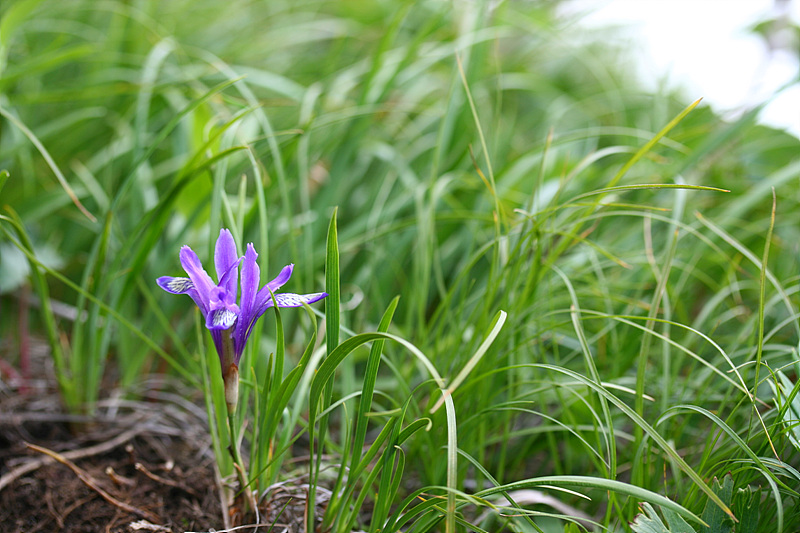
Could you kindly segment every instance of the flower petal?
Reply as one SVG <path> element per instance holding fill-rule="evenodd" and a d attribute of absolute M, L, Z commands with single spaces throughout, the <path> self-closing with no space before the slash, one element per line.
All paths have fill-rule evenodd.
<path fill-rule="evenodd" d="M 225 274 L 231 269 L 234 264 L 238 264 L 238 257 L 236 251 L 236 245 L 232 235 L 228 229 L 220 229 L 220 234 L 216 242 L 215 253 L 215 265 L 218 278 L 221 286 L 223 282 L 224 277 L 224 288 L 235 296 L 237 292 L 238 281 L 236 276 L 225 277 Z"/>
<path fill-rule="evenodd" d="M 270 308 L 274 305 L 273 299 L 268 295 L 268 299 L 256 308 L 252 316 L 247 323 L 243 321 L 241 325 L 237 326 L 237 330 L 241 329 L 234 338 L 237 345 L 237 353 L 241 353 L 243 347 L 250 335 L 255 322 Z M 303 303 L 310 304 L 318 301 L 329 295 L 323 292 L 303 295 L 288 293 L 282 293 L 274 295 L 279 307 L 301 307 Z"/>
<path fill-rule="evenodd" d="M 225 290 L 225 288 L 221 286 L 216 286 L 211 292 L 211 296 L 209 304 L 211 312 L 224 308 L 229 310 L 238 315 L 239 313 L 239 307 L 236 305 L 235 296 Z"/>
<path fill-rule="evenodd" d="M 183 246 L 180 251 L 180 258 L 182 266 L 189 276 L 193 284 L 198 296 L 197 303 L 206 315 L 209 310 L 209 304 L 210 294 L 215 285 L 203 267 L 194 251 L 189 246 Z"/>
<path fill-rule="evenodd" d="M 241 290 L 240 313 L 233 337 L 236 356 L 241 356 L 252 329 L 258 317 L 255 313 L 255 304 L 260 276 L 260 270 L 256 261 L 258 255 L 252 243 L 248 243 L 243 262 L 241 272 Z M 238 357 L 234 362 L 238 365 Z"/>
<path fill-rule="evenodd" d="M 262 314 L 266 308 L 267 302 L 271 300 L 270 291 L 275 292 L 289 280 L 293 271 L 293 264 L 289 264 L 282 269 L 278 276 L 269 282 L 259 290 L 255 298 L 254 304 L 254 309 L 261 311 L 257 311 L 256 318 Z"/>
<path fill-rule="evenodd" d="M 290 293 L 282 293 L 274 295 L 277 306 L 282 308 L 287 307 L 301 307 L 304 303 L 309 304 L 316 302 L 324 298 L 329 294 L 323 292 L 321 293 L 315 293 L 302 295 Z M 271 308 L 271 305 L 266 306 Z"/>
<path fill-rule="evenodd" d="M 290 278 L 292 274 L 293 270 L 293 264 L 289 264 L 284 267 L 276 278 L 275 278 L 266 284 L 273 293 L 285 284 Z"/>
<path fill-rule="evenodd" d="M 256 298 L 260 277 L 260 270 L 256 261 L 258 256 L 252 243 L 247 245 L 247 249 L 245 254 L 241 272 L 241 307 L 243 315 L 251 314 Z"/>
<path fill-rule="evenodd" d="M 157 279 L 157 282 L 160 287 L 166 291 L 173 294 L 183 294 L 194 288 L 194 285 L 191 280 L 192 279 L 179 277 L 162 276 Z"/>
<path fill-rule="evenodd" d="M 226 330 L 233 326 L 238 316 L 234 311 L 226 307 L 223 307 L 209 313 L 206 319 L 206 327 L 211 330 Z"/>
<path fill-rule="evenodd" d="M 236 299 L 236 293 L 238 272 L 238 268 L 241 258 L 239 258 L 222 274 L 217 285 L 217 286 L 233 296 L 234 301 Z M 233 285 L 233 290 L 229 290 L 231 285 Z"/>
<path fill-rule="evenodd" d="M 157 279 L 158 285 L 164 290 L 173 294 L 185 294 L 189 295 L 199 308 L 205 320 L 210 306 L 208 302 L 201 299 L 193 283 L 189 278 L 162 276 Z"/>

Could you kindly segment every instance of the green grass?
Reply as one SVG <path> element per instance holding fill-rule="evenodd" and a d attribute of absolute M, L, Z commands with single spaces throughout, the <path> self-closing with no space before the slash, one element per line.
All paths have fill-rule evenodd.
<path fill-rule="evenodd" d="M 204 390 L 222 475 L 233 473 L 216 355 L 190 301 L 158 291 L 154 278 L 179 273 L 178 247 L 189 243 L 208 262 L 220 227 L 230 228 L 239 246 L 255 242 L 263 278 L 291 261 L 297 264 L 288 292 L 328 291 L 324 311 L 268 313 L 254 333 L 243 360 L 239 418 L 252 487 L 258 492 L 289 475 L 287 460 L 309 440 L 311 482 L 335 491 L 322 520 L 333 531 L 561 531 L 582 512 L 610 531 L 627 531 L 646 501 L 669 521 L 680 514 L 697 532 L 709 506 L 744 513 L 743 492 L 761 487 L 757 531 L 796 531 L 800 488 L 797 409 L 800 201 L 796 192 L 799 139 L 756 124 L 754 112 L 728 124 L 703 104 L 671 94 L 647 94 L 625 67 L 626 56 L 555 13 L 554 3 L 326 2 L 117 2 L 29 0 L 3 3 L 0 12 L 0 171 L 0 268 L 24 273 L 40 305 L 33 313 L 32 333 L 48 339 L 66 409 L 92 412 L 104 379 L 128 391 L 151 373 L 166 373 Z M 19 290 L 3 293 L 0 336 L 15 339 Z M 731 473 L 732 498 L 724 502 L 711 481 Z M 528 489 L 538 490 L 568 507 L 531 503 Z M 0 356 L 14 367 L 21 364 L 12 344 Z M 53 301 L 74 307 L 73 319 L 56 313 Z M 24 252 L 19 262 L 5 251 L 16 247 Z"/>

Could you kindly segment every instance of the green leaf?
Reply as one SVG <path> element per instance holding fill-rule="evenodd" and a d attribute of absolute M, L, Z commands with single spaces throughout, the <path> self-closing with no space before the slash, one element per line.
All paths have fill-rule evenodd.
<path fill-rule="evenodd" d="M 489 332 L 484 340 L 476 352 L 449 385 L 445 395 L 442 396 L 431 409 L 430 413 L 434 413 L 444 403 L 446 398 L 451 395 L 466 378 L 485 354 L 501 330 L 507 318 L 507 313 L 501 310 L 495 316 L 491 324 Z"/>
<path fill-rule="evenodd" d="M 666 520 L 671 533 L 696 533 L 694 529 L 684 520 L 684 518 L 673 511 L 669 509 L 662 509 L 662 512 Z"/>
<path fill-rule="evenodd" d="M 638 515 L 630 526 L 633 531 L 637 533 L 669 533 L 669 531 L 658 516 L 656 512 L 651 505 L 647 503 L 640 504 L 644 512 Z"/>
<path fill-rule="evenodd" d="M 728 503 L 723 502 L 719 496 L 707 485 L 696 471 L 689 466 L 686 462 L 653 427 L 617 397 L 609 392 L 605 387 L 594 382 L 577 373 L 565 368 L 547 364 L 531 364 L 529 367 L 547 369 L 569 376 L 594 390 L 605 397 L 639 426 L 648 434 L 682 471 L 691 478 L 698 488 L 707 494 L 710 500 L 720 507 L 721 511 L 732 516 Z M 681 514 L 691 519 L 697 519 L 694 515 Z"/>
<path fill-rule="evenodd" d="M 335 208 L 330 220 L 328 231 L 326 259 L 326 291 L 329 295 L 325 300 L 326 321 L 327 353 L 329 354 L 335 349 L 338 344 L 339 332 L 339 312 L 340 292 L 339 253 L 337 231 L 337 215 L 338 209 Z"/>
<path fill-rule="evenodd" d="M 325 300 L 326 318 L 326 336 L 327 358 L 322 365 L 329 362 L 338 345 L 339 333 L 340 289 L 339 253 L 337 230 L 337 215 L 338 209 L 335 208 L 331 217 L 328 230 L 326 252 L 326 291 L 328 295 Z M 322 397 L 321 412 L 318 435 L 319 445 L 319 452 L 314 458 L 314 411 L 310 409 L 309 422 L 309 433 L 310 449 L 312 457 L 312 471 L 310 477 L 310 484 L 312 488 L 309 494 L 308 507 L 313 510 L 316 484 L 320 468 L 322 452 L 327 430 L 328 416 L 325 411 L 331 401 L 333 392 L 332 383 L 326 380 L 324 382 L 324 391 L 315 391 L 313 383 L 311 389 L 310 406 Z M 308 518 L 309 530 L 314 529 L 314 512 L 308 512 Z M 338 364 L 337 362 L 331 370 L 331 374 Z"/>
<path fill-rule="evenodd" d="M 677 503 L 662 495 L 641 487 L 614 480 L 590 476 L 556 475 L 531 478 L 485 489 L 472 495 L 478 498 L 486 498 L 494 494 L 544 486 L 567 487 L 582 487 L 614 492 L 633 497 L 638 501 L 649 502 L 674 511 L 682 516 L 694 521 L 701 522 L 701 519 L 688 510 Z"/>
<path fill-rule="evenodd" d="M 758 527 L 760 515 L 761 493 L 762 491 L 760 486 L 756 488 L 748 485 L 747 487 L 738 489 L 733 497 L 732 508 L 739 521 L 736 527 L 736 533 L 755 533 Z"/>
<path fill-rule="evenodd" d="M 715 503 L 709 499 L 707 502 L 701 517 L 708 526 L 703 528 L 703 533 L 731 533 L 733 530 L 733 522 L 729 516 Z M 722 483 L 715 477 L 712 484 L 712 491 L 728 506 L 730 506 L 733 492 L 733 480 L 731 474 L 729 473 L 724 476 Z"/>
<path fill-rule="evenodd" d="M 654 508 L 647 502 L 641 504 L 643 512 L 636 517 L 634 521 L 630 526 L 633 531 L 637 533 L 696 533 L 696 531 L 678 515 L 672 511 L 664 508 L 663 512 L 668 524 L 667 526 L 662 522 Z"/>

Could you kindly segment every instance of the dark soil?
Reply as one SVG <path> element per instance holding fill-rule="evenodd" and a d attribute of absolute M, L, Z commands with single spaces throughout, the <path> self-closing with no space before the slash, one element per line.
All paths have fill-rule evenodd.
<path fill-rule="evenodd" d="M 163 393 L 150 392 L 150 396 L 162 396 L 149 402 L 105 401 L 92 419 L 67 416 L 58 412 L 56 395 L 16 395 L 0 398 L 0 531 L 9 533 L 62 532 L 103 532 L 158 531 L 163 532 L 206 531 L 223 528 L 220 497 L 203 413 L 187 403 Z M 26 443 L 34 444 L 72 459 L 73 468 L 49 458 L 43 450 L 33 450 Z M 17 472 L 30 463 L 36 467 L 17 477 Z"/>
<path fill-rule="evenodd" d="M 156 377 L 127 392 L 128 400 L 110 378 L 103 388 L 106 394 L 91 417 L 64 413 L 56 388 L 51 359 L 41 341 L 32 352 L 30 378 L 25 379 L 3 359 L 9 344 L 0 338 L 0 533 L 64 532 L 99 533 L 159 532 L 164 533 L 205 532 L 218 531 L 296 533 L 305 532 L 307 489 L 307 469 L 304 460 L 289 461 L 299 467 L 292 476 L 265 490 L 258 501 L 259 513 L 244 513 L 243 496 L 229 501 L 237 486 L 233 479 L 223 492 L 217 475 L 206 413 L 200 391 L 185 388 L 179 381 Z M 318 486 L 316 517 L 321 516 L 328 501 L 328 490 Z M 296 455 L 307 457 L 307 448 Z"/>

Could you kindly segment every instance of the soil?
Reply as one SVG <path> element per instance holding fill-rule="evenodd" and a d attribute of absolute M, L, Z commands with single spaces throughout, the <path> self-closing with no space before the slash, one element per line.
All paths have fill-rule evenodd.
<path fill-rule="evenodd" d="M 200 414 L 184 405 L 116 400 L 103 402 L 96 416 L 90 419 L 65 415 L 58 412 L 56 395 L 34 397 L 30 394 L 5 397 L 0 402 L 0 530 L 7 533 L 46 531 L 127 533 L 131 531 L 185 532 L 223 529 L 220 497 L 209 440 Z M 56 454 L 60 463 L 47 454 Z"/>
<path fill-rule="evenodd" d="M 229 496 L 235 492 L 235 480 L 219 480 L 202 398 L 198 390 L 188 390 L 178 381 L 154 377 L 126 395 L 109 382 L 102 389 L 111 396 L 99 401 L 93 417 L 66 414 L 62 408 L 46 349 L 35 350 L 31 365 L 40 379 L 25 379 L 3 360 L 4 342 L 0 343 L 0 388 L 0 533 L 62 532 L 67 533 L 123 533 L 136 532 L 185 533 L 189 532 L 298 533 L 305 531 L 307 489 L 307 450 L 300 451 L 294 475 L 269 488 L 258 502 L 259 513 L 243 515 L 243 495 L 231 502 Z M 316 500 L 318 518 L 327 504 L 329 491 L 318 486 Z"/>

